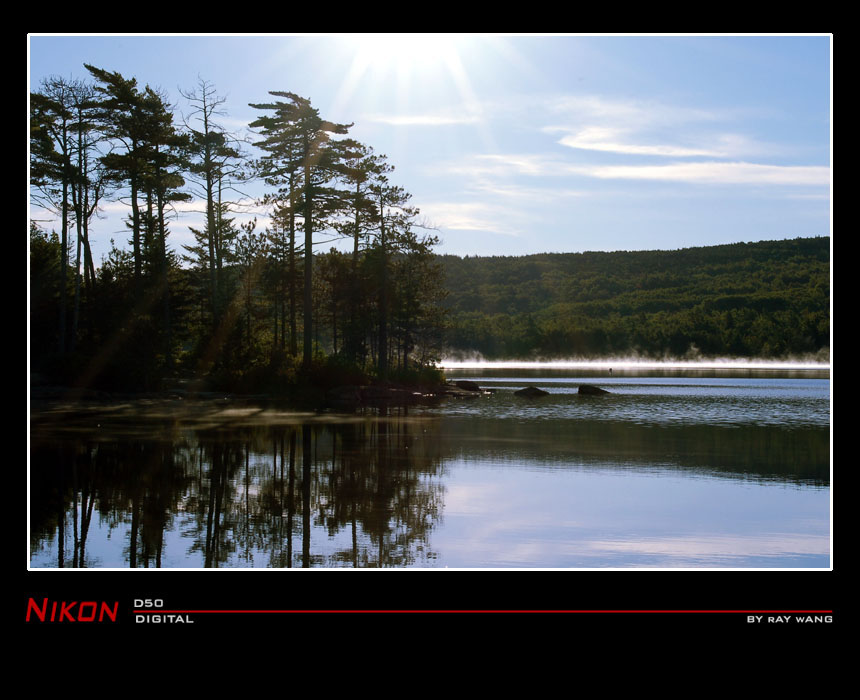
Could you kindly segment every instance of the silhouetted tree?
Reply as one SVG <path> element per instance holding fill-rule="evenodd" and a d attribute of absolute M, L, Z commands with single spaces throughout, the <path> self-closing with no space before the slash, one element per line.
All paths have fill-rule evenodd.
<path fill-rule="evenodd" d="M 379 375 L 383 377 L 389 372 L 389 336 L 388 331 L 390 308 L 390 270 L 392 253 L 398 250 L 399 243 L 408 232 L 418 214 L 418 210 L 408 204 L 412 196 L 401 187 L 390 185 L 386 175 L 378 175 L 375 182 L 370 188 L 377 208 L 376 229 L 374 236 L 375 255 L 377 260 L 379 298 L 377 361 Z M 386 172 L 393 170 L 392 166 Z"/>
<path fill-rule="evenodd" d="M 392 169 L 383 156 L 375 154 L 372 148 L 356 143 L 341 175 L 344 186 L 342 219 L 335 223 L 335 228 L 341 235 L 352 239 L 350 295 L 348 317 L 344 319 L 344 354 L 350 361 L 363 363 L 366 355 L 365 334 L 369 320 L 361 275 L 361 255 L 367 248 L 369 235 L 379 223 L 379 213 L 372 187 Z"/>
<path fill-rule="evenodd" d="M 205 250 L 197 253 L 198 263 L 204 265 L 209 277 L 209 299 L 214 330 L 219 323 L 224 294 L 220 287 L 222 269 L 229 255 L 231 243 L 236 234 L 236 229 L 229 225 L 225 215 L 231 210 L 223 198 L 224 188 L 230 186 L 232 177 L 239 177 L 238 170 L 242 155 L 236 144 L 236 140 L 215 122 L 217 117 L 224 114 L 225 98 L 218 96 L 212 84 L 201 78 L 196 89 L 179 92 L 192 104 L 192 110 L 185 124 L 190 136 L 189 151 L 189 173 L 193 181 L 200 183 L 205 204 L 205 223 L 203 231 L 191 230 Z"/>
<path fill-rule="evenodd" d="M 135 294 L 139 302 L 142 296 L 143 250 L 140 198 L 142 190 L 142 182 L 148 167 L 148 132 L 152 125 L 143 95 L 138 88 L 136 78 L 127 79 L 117 72 L 111 72 L 86 64 L 86 68 L 98 82 L 96 90 L 100 97 L 100 123 L 107 139 L 112 143 L 111 149 L 101 160 L 105 167 L 119 183 L 128 183 L 131 212 L 130 228 L 134 269 Z"/>
<path fill-rule="evenodd" d="M 30 95 L 30 134 L 31 148 L 30 175 L 34 190 L 36 203 L 57 214 L 60 219 L 60 268 L 58 330 L 58 351 L 62 356 L 66 349 L 67 323 L 67 299 L 66 290 L 69 261 L 69 221 L 71 213 L 70 195 L 76 176 L 72 162 L 75 145 L 73 126 L 74 120 L 75 93 L 81 84 L 58 77 L 43 80 L 39 91 Z"/>
<path fill-rule="evenodd" d="M 331 138 L 332 134 L 346 134 L 351 125 L 336 124 L 322 119 L 308 100 L 290 92 L 269 92 L 272 96 L 285 98 L 287 102 L 279 101 L 271 103 L 251 104 L 254 108 L 274 113 L 258 118 L 250 127 L 259 129 L 264 138 L 255 145 L 269 153 L 262 160 L 265 177 L 289 183 L 290 172 L 301 172 L 301 197 L 300 202 L 304 232 L 303 361 L 305 369 L 310 369 L 313 351 L 313 231 L 326 227 L 326 217 L 339 206 L 339 193 L 328 186 L 342 166 L 347 154 L 341 149 L 334 146 Z M 289 193 L 291 201 L 298 194 L 292 189 Z"/>

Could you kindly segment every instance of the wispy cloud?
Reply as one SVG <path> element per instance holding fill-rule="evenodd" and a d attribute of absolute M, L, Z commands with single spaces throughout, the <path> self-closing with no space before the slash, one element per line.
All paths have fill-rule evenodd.
<path fill-rule="evenodd" d="M 598 95 L 577 96 L 565 95 L 549 99 L 548 106 L 550 112 L 565 119 L 566 123 L 598 122 L 609 123 L 619 127 L 653 128 L 698 122 L 714 122 L 734 119 L 739 116 L 738 110 L 713 109 L 673 105 L 651 100 L 609 98 Z"/>
<path fill-rule="evenodd" d="M 484 154 L 461 158 L 454 162 L 438 163 L 427 168 L 431 173 L 439 175 L 459 175 L 473 178 L 513 176 L 517 175 L 546 176 L 562 175 L 569 172 L 570 164 L 558 158 L 535 154 L 525 153 L 511 154 L 500 154 Z"/>
<path fill-rule="evenodd" d="M 477 113 L 426 113 L 422 114 L 364 114 L 364 121 L 386 124 L 396 126 L 437 126 L 474 124 L 480 122 L 482 117 Z"/>
<path fill-rule="evenodd" d="M 618 179 L 651 180 L 699 183 L 758 185 L 784 185 L 825 186 L 830 184 L 830 172 L 828 167 L 820 166 L 779 166 L 740 162 L 695 162 L 644 166 L 592 166 L 571 168 L 572 172 L 602 179 Z"/>
<path fill-rule="evenodd" d="M 727 109 L 710 109 L 668 104 L 654 101 L 611 99 L 593 95 L 559 97 L 549 101 L 548 108 L 554 122 L 543 129 L 546 133 L 560 133 L 559 144 L 575 149 L 633 155 L 665 157 L 691 157 L 746 158 L 756 155 L 775 155 L 785 149 L 776 145 L 764 143 L 748 135 L 736 133 L 736 126 L 740 119 L 752 116 L 749 110 Z"/>
<path fill-rule="evenodd" d="M 456 230 L 482 231 L 511 236 L 518 236 L 522 232 L 516 227 L 511 224 L 512 213 L 508 208 L 498 206 L 485 202 L 431 202 L 422 204 L 422 213 L 426 214 L 435 226 L 443 229 Z"/>
<path fill-rule="evenodd" d="M 193 198 L 189 200 L 171 203 L 171 209 L 179 214 L 196 213 L 205 213 L 206 209 L 205 199 Z M 266 212 L 265 207 L 259 206 L 254 198 L 244 197 L 231 203 L 230 212 L 239 212 L 249 214 L 262 214 Z M 121 214 L 130 213 L 131 209 L 130 202 L 124 199 L 104 200 L 99 206 L 100 210 L 106 213 Z"/>
<path fill-rule="evenodd" d="M 470 177 L 477 180 L 521 176 L 561 178 L 574 176 L 599 179 L 668 181 L 707 184 L 826 186 L 830 184 L 830 169 L 826 166 L 767 165 L 740 161 L 711 161 L 679 162 L 651 165 L 628 164 L 624 165 L 582 164 L 560 158 L 530 154 L 490 154 L 476 156 L 467 160 L 441 167 L 447 173 Z"/>
<path fill-rule="evenodd" d="M 679 157 L 707 156 L 716 157 L 726 156 L 725 152 L 699 147 L 688 147 L 679 145 L 634 143 L 627 139 L 629 134 L 627 130 L 609 127 L 591 126 L 564 136 L 559 140 L 559 144 L 578 149 L 600 151 L 636 155 Z"/>
<path fill-rule="evenodd" d="M 469 191 L 484 195 L 491 195 L 505 199 L 509 201 L 526 200 L 531 203 L 540 202 L 556 201 L 560 199 L 590 197 L 595 193 L 582 189 L 547 187 L 539 188 L 520 185 L 495 183 L 487 180 L 478 182 L 470 187 Z"/>

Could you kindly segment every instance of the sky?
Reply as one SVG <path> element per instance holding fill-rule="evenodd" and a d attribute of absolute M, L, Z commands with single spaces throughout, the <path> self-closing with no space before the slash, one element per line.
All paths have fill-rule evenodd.
<path fill-rule="evenodd" d="M 348 135 L 384 154 L 395 168 L 390 180 L 410 192 L 423 224 L 441 239 L 436 252 L 459 255 L 523 255 L 532 253 L 672 249 L 740 242 L 831 235 L 832 85 L 832 38 L 828 35 L 677 35 L 655 36 L 351 34 L 346 35 L 30 35 L 28 39 L 28 91 L 35 91 L 48 75 L 89 80 L 85 62 L 166 91 L 180 116 L 191 111 L 182 94 L 206 79 L 225 100 L 221 126 L 254 141 L 246 126 L 262 113 L 248 105 L 268 101 L 270 91 L 290 91 L 308 99 L 326 120 L 353 124 Z M 107 202 L 91 231 L 97 261 L 115 244 L 128 249 L 123 220 L 130 210 L 125 202 Z M 170 247 L 193 243 L 188 227 L 202 228 L 202 209 L 199 201 L 183 205 L 170 224 Z M 246 185 L 237 223 L 257 216 L 259 230 L 265 227 L 267 212 L 254 204 L 267 188 L 262 182 Z M 59 227 L 28 202 L 29 215 L 47 229 Z"/>

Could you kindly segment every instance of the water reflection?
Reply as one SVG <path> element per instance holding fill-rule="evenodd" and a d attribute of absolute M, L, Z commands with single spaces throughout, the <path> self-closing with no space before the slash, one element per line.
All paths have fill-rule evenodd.
<path fill-rule="evenodd" d="M 189 431 L 170 440 L 90 441 L 75 438 L 37 445 L 31 450 L 31 527 L 34 555 L 40 566 L 73 567 L 102 566 L 165 567 L 165 550 L 169 548 L 172 566 L 364 567 L 413 565 L 434 558 L 428 535 L 441 516 L 443 490 L 438 477 L 441 471 L 439 447 L 422 422 L 383 419 L 336 425 L 312 425 Z M 102 542 L 96 552 L 86 547 L 95 511 Z M 126 541 L 120 554 L 113 545 L 118 537 Z M 44 559 L 47 551 L 53 552 L 53 562 Z"/>
<path fill-rule="evenodd" d="M 31 527 L 34 566 L 71 567 L 382 567 L 433 566 L 439 556 L 430 535 L 442 525 L 447 490 L 462 509 L 462 494 L 453 487 L 448 470 L 481 463 L 513 470 L 519 479 L 531 469 L 546 473 L 579 471 L 657 473 L 730 477 L 750 482 L 822 487 L 828 485 L 827 433 L 769 428 L 674 427 L 656 431 L 643 426 L 597 421 L 579 422 L 408 417 L 330 424 L 180 430 L 165 440 L 71 438 L 37 443 L 31 451 Z M 522 512 L 492 515 L 498 519 L 534 518 L 541 505 L 535 502 Z M 473 494 L 491 494 L 492 483 L 482 483 Z M 539 488 L 532 483 L 514 487 L 523 492 Z"/>
<path fill-rule="evenodd" d="M 787 430 L 778 427 L 681 425 L 665 426 L 658 429 L 646 425 L 592 420 L 567 422 L 523 419 L 519 421 L 507 421 L 476 417 L 468 421 L 445 419 L 442 424 L 444 442 L 450 446 L 451 455 L 471 460 L 489 460 L 514 464 L 522 468 L 549 469 L 567 468 L 572 465 L 600 469 L 660 469 L 685 473 L 696 472 L 755 481 L 776 481 L 814 486 L 829 485 L 829 434 L 819 429 Z"/>
<path fill-rule="evenodd" d="M 282 408 L 221 401 L 195 403 L 137 402 L 74 407 L 57 404 L 39 407 L 31 417 L 30 482 L 31 567 L 61 568 L 211 568 L 518 567 L 763 566 L 820 567 L 829 565 L 829 382 L 821 379 L 622 377 L 600 380 L 613 394 L 595 398 L 576 394 L 577 376 L 547 376 L 539 384 L 551 394 L 530 402 L 512 394 L 535 378 L 504 375 L 481 378 L 496 393 L 449 404 L 377 414 L 296 413 Z"/>

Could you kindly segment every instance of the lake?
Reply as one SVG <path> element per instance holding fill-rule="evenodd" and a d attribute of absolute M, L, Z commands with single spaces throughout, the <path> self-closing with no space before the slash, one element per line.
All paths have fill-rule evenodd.
<path fill-rule="evenodd" d="M 830 371 L 826 366 L 603 365 L 452 365 L 445 370 L 450 379 L 470 379 L 489 391 L 473 398 L 447 399 L 432 405 L 356 413 L 296 412 L 280 406 L 235 400 L 189 402 L 158 400 L 104 403 L 81 408 L 57 402 L 32 407 L 30 446 L 30 568 L 218 568 L 407 567 L 473 569 L 829 569 L 831 565 L 831 438 Z M 533 384 L 549 394 L 532 400 L 515 396 L 514 391 Z M 611 393 L 592 397 L 577 392 L 581 384 L 597 385 Z"/>

